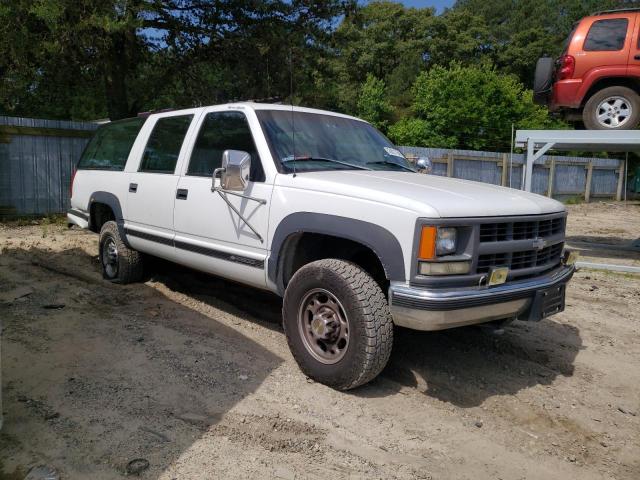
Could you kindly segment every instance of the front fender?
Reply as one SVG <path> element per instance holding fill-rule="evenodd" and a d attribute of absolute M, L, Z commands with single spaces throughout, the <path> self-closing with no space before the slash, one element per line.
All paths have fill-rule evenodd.
<path fill-rule="evenodd" d="M 357 242 L 370 248 L 378 257 L 384 269 L 387 279 L 391 281 L 406 281 L 403 251 L 398 239 L 390 232 L 379 225 L 351 218 L 319 213 L 305 212 L 297 212 L 287 216 L 280 222 L 275 231 L 271 244 L 271 252 L 267 264 L 267 274 L 270 281 L 277 285 L 279 293 L 283 294 L 284 288 L 280 260 L 286 240 L 293 234 L 306 232 L 311 233 L 324 234 Z"/>

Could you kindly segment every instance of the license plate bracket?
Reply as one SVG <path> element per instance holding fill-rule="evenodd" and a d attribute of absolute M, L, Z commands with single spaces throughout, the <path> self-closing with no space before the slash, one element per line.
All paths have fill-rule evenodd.
<path fill-rule="evenodd" d="M 528 317 L 528 321 L 539 321 L 554 314 L 564 311 L 565 307 L 565 295 L 566 285 L 559 285 L 545 289 L 538 290 L 533 298 Z"/>

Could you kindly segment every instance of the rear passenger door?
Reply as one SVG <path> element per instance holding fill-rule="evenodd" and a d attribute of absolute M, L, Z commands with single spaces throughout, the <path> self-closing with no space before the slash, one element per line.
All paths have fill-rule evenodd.
<path fill-rule="evenodd" d="M 127 211 L 125 225 L 128 240 L 134 248 L 162 257 L 170 259 L 174 259 L 173 236 L 173 214 L 177 185 L 179 179 L 178 170 L 184 142 L 195 114 L 181 112 L 177 114 L 167 114 L 151 119 L 145 127 L 146 135 L 141 135 L 141 138 L 147 138 L 143 145 L 137 145 L 139 162 L 129 176 Z"/>
<path fill-rule="evenodd" d="M 583 78 L 591 71 L 595 72 L 605 68 L 608 76 L 615 75 L 626 75 L 632 36 L 635 25 L 635 14 L 621 13 L 595 18 L 589 27 L 584 39 L 582 52 L 577 52 L 575 78 Z"/>

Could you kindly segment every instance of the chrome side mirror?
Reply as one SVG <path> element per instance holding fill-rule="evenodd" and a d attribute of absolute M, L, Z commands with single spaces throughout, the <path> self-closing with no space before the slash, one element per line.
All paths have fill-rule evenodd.
<path fill-rule="evenodd" d="M 428 157 L 421 157 L 417 159 L 416 163 L 416 167 L 419 173 L 431 173 L 433 168 L 433 165 L 431 161 Z"/>
<path fill-rule="evenodd" d="M 248 152 L 233 150 L 225 150 L 222 155 L 222 167 L 214 170 L 213 175 L 213 183 L 215 189 L 215 182 L 218 176 L 221 180 L 221 189 L 228 191 L 244 191 L 249 181 L 251 162 L 251 157 Z"/>

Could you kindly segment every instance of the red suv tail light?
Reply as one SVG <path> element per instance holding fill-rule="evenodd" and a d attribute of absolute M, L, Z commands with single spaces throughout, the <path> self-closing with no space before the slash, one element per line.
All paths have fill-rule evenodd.
<path fill-rule="evenodd" d="M 575 58 L 570 55 L 565 55 L 559 58 L 559 63 L 558 80 L 562 80 L 572 78 L 574 74 L 575 70 Z"/>
<path fill-rule="evenodd" d="M 74 169 L 71 176 L 69 190 L 70 194 L 70 198 L 72 198 L 73 194 L 73 185 L 75 177 L 77 171 L 78 170 Z"/>

